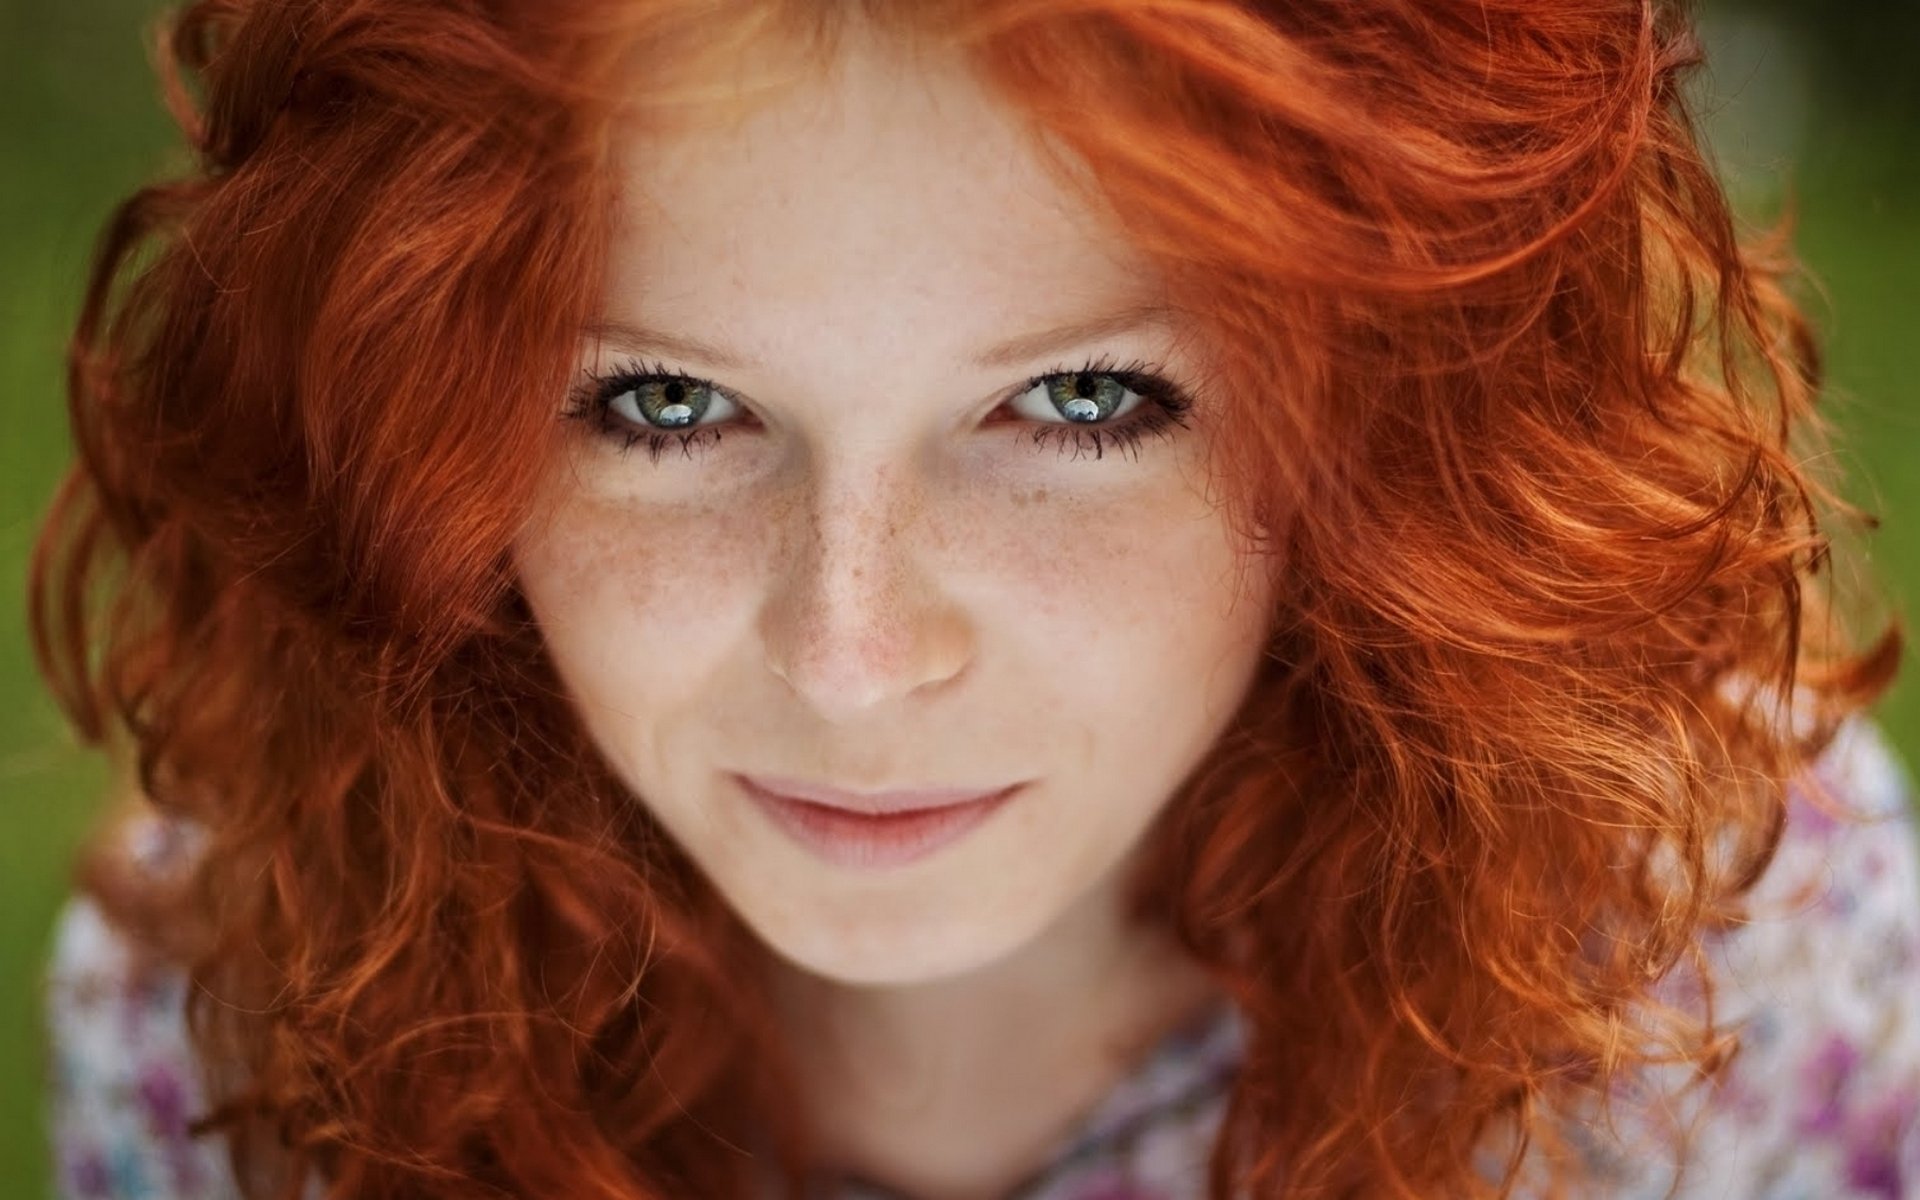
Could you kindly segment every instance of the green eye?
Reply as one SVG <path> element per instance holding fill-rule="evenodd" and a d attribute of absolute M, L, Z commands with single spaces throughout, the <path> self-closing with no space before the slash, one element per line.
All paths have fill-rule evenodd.
<path fill-rule="evenodd" d="M 1135 456 L 1148 436 L 1166 436 L 1185 426 L 1184 416 L 1191 404 L 1186 396 L 1164 376 L 1144 367 L 1116 368 L 1101 360 L 1076 371 L 1055 372 L 1031 378 L 1028 389 L 1013 399 L 1010 406 L 1023 414 L 1032 428 L 1032 443 L 1038 447 L 1050 446 L 1099 459 L 1110 449 Z"/>
<path fill-rule="evenodd" d="M 1109 418 L 1129 391 L 1110 373 L 1078 372 L 1048 377 L 1045 384 L 1049 399 L 1067 419 L 1079 423 L 1097 422 Z"/>
<path fill-rule="evenodd" d="M 698 380 L 672 378 L 643 381 L 609 398 L 608 407 L 641 427 L 680 429 L 697 423 L 705 413 L 718 393 L 710 385 Z"/>

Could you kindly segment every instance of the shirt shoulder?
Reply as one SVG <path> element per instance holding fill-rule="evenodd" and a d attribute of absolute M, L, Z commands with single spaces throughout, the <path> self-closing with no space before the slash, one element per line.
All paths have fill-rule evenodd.
<path fill-rule="evenodd" d="M 204 1110 L 203 1090 L 183 1017 L 188 983 L 182 970 L 145 958 L 90 897 L 75 894 L 66 901 L 56 917 L 43 985 L 46 1113 L 56 1197 L 95 1200 L 228 1200 L 235 1196 L 222 1142 L 189 1136 L 188 1124 Z M 134 839 L 172 837 L 162 826 L 137 823 L 127 831 Z"/>
<path fill-rule="evenodd" d="M 1575 1137 L 1620 1200 L 1671 1196 L 1676 1200 L 1878 1200 L 1903 1196 L 1920 1184 L 1920 831 L 1915 818 L 1913 776 L 1877 724 L 1863 716 L 1851 720 L 1810 771 L 1812 778 L 1865 820 L 1839 820 L 1814 804 L 1801 780 L 1789 786 L 1787 824 L 1776 856 L 1752 892 L 1749 921 L 1708 942 L 1717 1016 L 1740 1035 L 1740 1048 L 1722 1077 L 1665 1106 L 1661 1128 L 1686 1130 L 1688 1150 L 1680 1163 L 1638 1150 L 1630 1138 L 1604 1139 L 1589 1128 Z"/>

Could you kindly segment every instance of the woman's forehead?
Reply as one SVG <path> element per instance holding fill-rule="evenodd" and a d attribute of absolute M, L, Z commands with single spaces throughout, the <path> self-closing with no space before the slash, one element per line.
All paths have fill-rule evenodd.
<path fill-rule="evenodd" d="M 665 136 L 636 125 L 619 154 L 623 210 L 612 247 L 605 312 L 608 321 L 725 342 L 739 360 L 790 360 L 782 338 L 833 329 L 912 338 L 918 346 L 949 340 L 954 359 L 975 358 L 1016 337 L 1155 304 L 1158 287 L 1110 218 L 1064 181 L 1012 108 L 974 79 L 958 56 L 901 62 L 885 45 L 851 38 L 834 64 L 779 90 L 743 119 L 718 121 Z"/>

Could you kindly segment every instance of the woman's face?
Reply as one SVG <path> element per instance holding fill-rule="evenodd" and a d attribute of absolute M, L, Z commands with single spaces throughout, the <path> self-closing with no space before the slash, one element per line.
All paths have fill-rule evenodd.
<path fill-rule="evenodd" d="M 1008 955 L 1116 883 L 1147 827 L 1226 725 L 1260 661 L 1270 607 L 1265 569 L 1245 572 L 1250 592 L 1234 595 L 1236 555 L 1223 515 L 1203 495 L 1209 397 L 1194 394 L 1201 367 L 1170 325 L 1147 317 L 1159 299 L 1152 273 L 1119 236 L 1050 177 L 1006 112 L 955 63 L 904 62 L 897 50 L 853 42 L 836 67 L 736 121 L 668 139 L 634 133 L 622 148 L 626 214 L 612 251 L 602 331 L 582 343 L 581 367 L 601 375 L 685 372 L 700 384 L 611 384 L 605 412 L 575 419 L 537 511 L 514 547 L 524 592 L 589 732 L 612 766 L 761 938 L 796 966 L 847 983 L 908 983 L 959 974 Z M 964 835 L 908 862 L 850 861 L 799 839 L 741 786 L 735 773 L 806 780 L 857 791 L 1026 785 Z M 1078 373 L 1089 365 L 1150 371 L 1193 396 L 1184 426 L 1161 420 L 1129 447 L 1114 429 L 1162 413 L 1140 378 Z"/>

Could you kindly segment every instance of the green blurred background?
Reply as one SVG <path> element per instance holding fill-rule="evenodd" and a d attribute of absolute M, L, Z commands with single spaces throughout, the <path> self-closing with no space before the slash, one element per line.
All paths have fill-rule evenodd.
<path fill-rule="evenodd" d="M 115 199 L 172 160 L 177 148 L 146 59 L 146 29 L 163 6 L 150 0 L 0 0 L 0 415 L 0 854 L 0 1197 L 46 1194 L 46 1153 L 39 1105 L 41 1062 L 37 978 L 72 851 L 96 810 L 105 775 L 100 763 L 77 749 L 31 670 L 22 612 L 27 554 L 39 516 L 67 458 L 60 360 L 96 231 Z M 1757 218 L 1776 212 L 1789 186 L 1801 213 L 1800 248 L 1822 289 L 1812 313 L 1825 335 L 1850 497 L 1885 520 L 1867 544 L 1891 604 L 1907 612 L 1920 574 L 1920 326 L 1920 71 L 1920 4 L 1907 0 L 1846 0 L 1845 17 L 1817 0 L 1709 0 L 1698 9 L 1711 60 L 1698 91 L 1722 170 L 1743 212 Z M 1920 686 L 1912 663 L 1878 716 L 1909 763 L 1920 762 Z"/>

